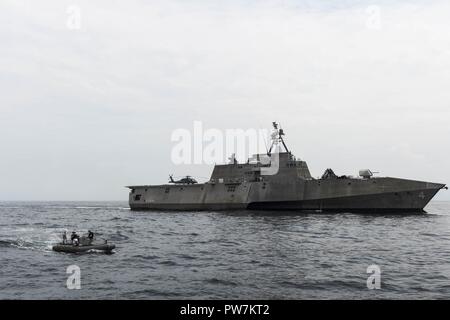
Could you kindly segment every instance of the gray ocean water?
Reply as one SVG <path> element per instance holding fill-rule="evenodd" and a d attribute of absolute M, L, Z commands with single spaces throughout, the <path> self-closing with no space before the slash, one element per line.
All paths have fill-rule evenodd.
<path fill-rule="evenodd" d="M 439 299 L 450 298 L 450 202 L 432 202 L 427 208 L 428 214 L 414 215 L 309 214 L 274 212 L 131 212 L 126 203 L 116 202 L 105 203 L 81 202 L 22 203 L 4 202 L 0 204 L 0 299 Z M 51 250 L 52 245 L 58 243 L 61 232 L 77 230 L 82 233 L 90 229 L 118 246 L 114 254 L 107 255 L 99 253 L 73 254 L 56 253 Z M 66 268 L 75 264 L 81 268 L 81 290 L 68 290 Z M 367 266 L 377 264 L 381 270 L 381 290 L 367 289 Z"/>

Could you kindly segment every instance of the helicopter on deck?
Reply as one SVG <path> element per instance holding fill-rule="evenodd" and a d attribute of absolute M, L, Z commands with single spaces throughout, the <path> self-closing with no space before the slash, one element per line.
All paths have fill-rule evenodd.
<path fill-rule="evenodd" d="M 173 175 L 170 175 L 169 178 L 169 183 L 176 184 L 185 184 L 189 185 L 198 184 L 198 183 L 195 179 L 190 176 L 187 176 L 181 179 L 176 181 L 173 179 Z"/>

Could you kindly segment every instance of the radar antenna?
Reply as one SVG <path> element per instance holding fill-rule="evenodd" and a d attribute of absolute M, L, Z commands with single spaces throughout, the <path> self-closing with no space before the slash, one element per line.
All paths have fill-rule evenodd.
<path fill-rule="evenodd" d="M 274 147 L 275 147 L 280 143 L 282 144 L 284 148 L 287 153 L 291 153 L 290 152 L 286 145 L 284 141 L 283 136 L 285 136 L 284 130 L 281 127 L 277 122 L 272 122 L 274 130 L 271 136 L 272 144 L 268 152 L 269 157 L 270 156 Z"/>

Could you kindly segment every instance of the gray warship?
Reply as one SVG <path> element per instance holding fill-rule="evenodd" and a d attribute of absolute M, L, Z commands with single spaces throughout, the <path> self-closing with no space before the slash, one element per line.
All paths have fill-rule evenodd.
<path fill-rule="evenodd" d="M 233 156 L 229 164 L 216 165 L 208 182 L 200 184 L 190 176 L 175 182 L 170 176 L 170 184 L 130 186 L 129 205 L 132 210 L 181 210 L 190 211 L 213 210 L 292 210 L 314 212 L 406 213 L 417 212 L 425 212 L 424 208 L 440 189 L 447 189 L 446 184 L 387 177 L 377 177 L 369 170 L 359 170 L 359 177 L 337 176 L 332 169 L 327 169 L 320 179 L 315 179 L 311 175 L 306 162 L 296 158 L 287 147 L 284 140 L 285 132 L 275 121 L 273 124 L 272 145 L 266 154 L 255 155 L 245 163 L 238 163 Z"/>

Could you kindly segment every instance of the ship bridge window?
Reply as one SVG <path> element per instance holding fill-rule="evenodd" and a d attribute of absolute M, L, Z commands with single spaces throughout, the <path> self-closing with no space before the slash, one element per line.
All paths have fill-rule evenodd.
<path fill-rule="evenodd" d="M 236 186 L 228 186 L 227 191 L 228 192 L 235 192 L 236 188 Z"/>
<path fill-rule="evenodd" d="M 135 201 L 140 201 L 142 196 L 143 195 L 135 195 L 134 198 Z"/>

